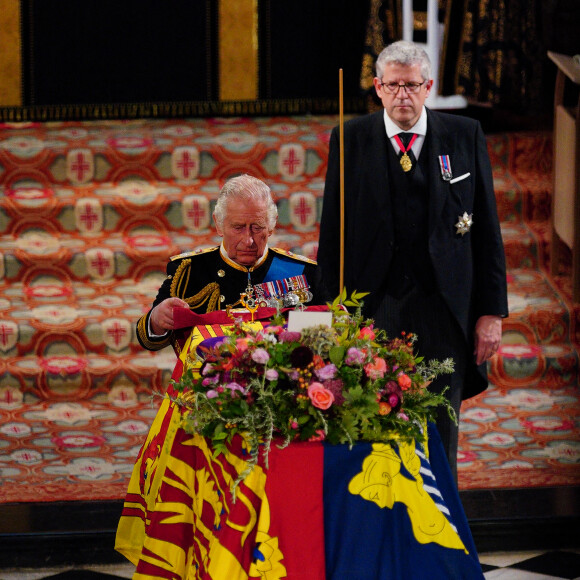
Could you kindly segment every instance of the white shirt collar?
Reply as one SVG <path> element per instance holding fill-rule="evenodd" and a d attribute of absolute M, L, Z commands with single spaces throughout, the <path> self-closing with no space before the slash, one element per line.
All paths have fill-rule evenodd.
<path fill-rule="evenodd" d="M 423 106 L 421 114 L 418 120 L 414 126 L 408 130 L 404 131 L 398 126 L 394 122 L 388 115 L 386 109 L 384 111 L 384 119 L 387 135 L 390 139 L 401 132 L 410 132 L 425 136 L 427 131 L 427 114 L 425 106 Z"/>

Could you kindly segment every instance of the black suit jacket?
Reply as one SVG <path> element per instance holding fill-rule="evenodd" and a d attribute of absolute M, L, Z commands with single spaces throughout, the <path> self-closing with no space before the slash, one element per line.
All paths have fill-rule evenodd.
<path fill-rule="evenodd" d="M 428 215 L 429 257 L 433 266 L 439 291 L 462 330 L 468 344 L 473 344 L 474 323 L 482 314 L 508 315 L 504 252 L 496 206 L 491 168 L 485 138 L 479 123 L 469 118 L 428 110 L 426 142 L 421 154 L 428 153 L 429 208 Z M 392 208 L 388 177 L 387 148 L 392 147 L 386 134 L 382 110 L 347 122 L 344 126 L 345 204 L 344 243 L 345 250 L 344 286 L 349 293 L 355 289 L 372 293 L 365 300 L 370 312 L 380 301 L 395 246 Z M 318 262 L 330 294 L 338 296 L 339 286 L 340 210 L 339 135 L 336 127 L 331 136 L 321 224 Z M 443 180 L 439 162 L 440 155 L 449 155 L 453 179 L 468 174 L 466 178 L 453 183 Z M 473 214 L 473 225 L 468 233 L 460 235 L 455 224 L 464 213 Z M 482 390 L 485 368 L 479 368 L 479 385 L 467 389 L 466 396 Z"/>

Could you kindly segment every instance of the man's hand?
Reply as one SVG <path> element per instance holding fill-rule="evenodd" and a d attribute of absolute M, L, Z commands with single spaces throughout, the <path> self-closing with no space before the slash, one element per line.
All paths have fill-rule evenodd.
<path fill-rule="evenodd" d="M 497 351 L 501 342 L 502 334 L 502 317 L 493 315 L 484 315 L 479 318 L 476 323 L 474 341 L 475 344 L 474 353 L 477 365 L 481 364 L 493 356 Z"/>
<path fill-rule="evenodd" d="M 176 297 L 172 297 L 164 300 L 153 309 L 150 316 L 151 331 L 157 335 L 162 335 L 174 328 L 173 311 L 174 307 L 180 307 L 189 308 L 189 305 L 185 301 Z"/>

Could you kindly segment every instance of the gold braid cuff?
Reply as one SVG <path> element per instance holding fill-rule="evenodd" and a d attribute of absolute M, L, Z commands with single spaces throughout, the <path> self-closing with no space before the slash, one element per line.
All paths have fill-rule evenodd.
<path fill-rule="evenodd" d="M 161 349 L 170 344 L 171 340 L 170 336 L 165 337 L 161 340 L 155 341 L 150 340 L 147 330 L 147 315 L 143 315 L 137 323 L 137 332 L 141 340 L 143 345 L 146 349 L 155 351 Z"/>

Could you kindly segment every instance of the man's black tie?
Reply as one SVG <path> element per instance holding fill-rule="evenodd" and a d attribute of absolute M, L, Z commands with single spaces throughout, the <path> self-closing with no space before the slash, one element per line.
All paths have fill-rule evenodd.
<path fill-rule="evenodd" d="M 416 161 L 415 155 L 411 149 L 409 149 L 409 145 L 415 133 L 402 132 L 398 134 L 398 136 L 403 144 L 404 150 L 399 151 L 399 155 L 401 166 L 403 167 L 404 171 L 408 171 L 415 165 Z"/>
<path fill-rule="evenodd" d="M 411 140 L 411 139 L 414 134 L 412 133 L 402 132 L 398 134 L 405 147 L 405 149 L 407 149 Z"/>

